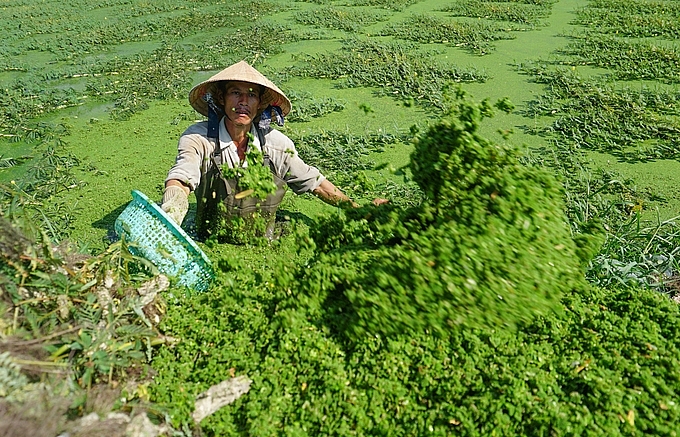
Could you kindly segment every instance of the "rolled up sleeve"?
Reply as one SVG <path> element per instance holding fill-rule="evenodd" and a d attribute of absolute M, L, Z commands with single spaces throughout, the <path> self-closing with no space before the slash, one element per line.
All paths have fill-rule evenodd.
<path fill-rule="evenodd" d="M 294 158 L 291 158 L 291 163 L 288 173 L 284 179 L 293 192 L 300 194 L 313 191 L 326 179 L 317 168 L 306 164 L 296 153 Z"/>
<path fill-rule="evenodd" d="M 276 130 L 272 130 L 267 136 L 266 148 L 277 170 L 278 175 L 283 179 L 295 194 L 301 194 L 313 191 L 326 179 L 316 167 L 306 164 L 299 156 L 293 142 L 286 136 Z"/>

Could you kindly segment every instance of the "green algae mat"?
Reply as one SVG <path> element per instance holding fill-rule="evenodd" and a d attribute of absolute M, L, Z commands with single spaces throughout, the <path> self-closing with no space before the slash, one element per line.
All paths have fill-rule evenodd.
<path fill-rule="evenodd" d="M 294 141 L 301 155 L 363 206 L 355 211 L 340 211 L 310 196 L 287 194 L 277 217 L 283 236 L 272 244 L 236 245 L 199 242 L 217 270 L 215 284 L 204 293 L 190 293 L 177 286 L 164 293 L 161 318 L 140 321 L 119 344 L 96 345 L 82 334 L 98 337 L 96 323 L 85 326 L 82 310 L 62 318 L 58 302 L 88 302 L 86 285 L 56 287 L 52 272 L 13 255 L 16 234 L 2 240 L 3 335 L 23 326 L 38 339 L 82 325 L 78 338 L 65 337 L 49 351 L 55 359 L 70 359 L 74 380 L 85 387 L 138 378 L 143 389 L 119 394 L 117 410 L 143 409 L 178 435 L 455 435 L 467 436 L 676 435 L 679 429 L 680 321 L 677 305 L 680 198 L 679 5 L 677 1 L 568 0 L 464 1 L 460 0 L 170 1 L 7 1 L 0 5 L 0 179 L 4 219 L 22 212 L 41 227 L 45 241 L 72 241 L 82 252 L 131 262 L 112 229 L 136 189 L 160 201 L 165 175 L 174 161 L 179 134 L 201 117 L 187 103 L 189 88 L 243 58 L 273 80 L 290 98 L 294 107 L 281 130 Z M 252 379 L 249 392 L 197 424 L 192 421 L 195 397 L 213 385 L 238 375 Z M 97 348 L 115 355 L 129 342 L 136 353 L 104 365 L 92 359 Z M 38 304 L 20 294 L 33 287 L 43 293 Z M 24 386 L 0 380 L 0 396 Z M 71 416 L 93 411 L 85 400 L 71 409 Z M 17 366 L 0 358 L 0 369 L 17 376 Z M 369 204 L 377 196 L 391 201 L 379 209 Z M 133 362 L 147 366 L 143 376 L 129 369 Z M 192 211 L 184 227 L 193 235 Z M 42 282 L 25 280 L 38 271 Z"/>

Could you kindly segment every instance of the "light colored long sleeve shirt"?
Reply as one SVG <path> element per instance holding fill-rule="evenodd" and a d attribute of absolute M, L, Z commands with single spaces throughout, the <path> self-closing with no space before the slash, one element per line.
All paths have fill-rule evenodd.
<path fill-rule="evenodd" d="M 294 193 L 300 194 L 314 191 L 325 179 L 318 169 L 305 163 L 299 156 L 292 140 L 276 129 L 269 129 L 265 131 L 265 145 L 263 151 L 254 124 L 251 130 L 253 138 L 248 147 L 254 147 L 268 156 L 276 171 L 277 176 L 284 180 Z M 178 145 L 178 152 L 175 163 L 170 170 L 166 180 L 176 179 L 186 184 L 194 192 L 209 167 L 214 164 L 210 158 L 214 151 L 214 142 L 207 137 L 207 122 L 203 121 L 192 125 L 181 135 Z M 240 161 L 235 144 L 232 140 L 222 120 L 219 129 L 219 143 L 222 165 L 226 165 L 232 168 L 245 164 Z"/>

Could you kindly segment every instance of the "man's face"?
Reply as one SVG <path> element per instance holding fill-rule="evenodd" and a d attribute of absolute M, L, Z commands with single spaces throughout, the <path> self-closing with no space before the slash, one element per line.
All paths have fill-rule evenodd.
<path fill-rule="evenodd" d="M 225 113 L 230 121 L 238 125 L 248 125 L 253 121 L 257 114 L 260 103 L 260 90 L 259 86 L 248 82 L 230 82 L 225 89 L 224 100 L 224 107 Z"/>

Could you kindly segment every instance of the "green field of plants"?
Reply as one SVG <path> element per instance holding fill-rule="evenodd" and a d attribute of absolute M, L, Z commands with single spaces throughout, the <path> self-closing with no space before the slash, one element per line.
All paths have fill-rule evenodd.
<path fill-rule="evenodd" d="M 680 434 L 680 11 L 679 0 L 203 0 L 3 0 L 0 9 L 0 433 L 5 436 L 378 436 L 675 436 Z M 193 85 L 244 59 L 279 86 L 294 105 L 281 130 L 295 142 L 298 153 L 362 206 L 351 211 L 335 208 L 310 195 L 287 194 L 277 214 L 279 240 L 240 245 L 197 241 L 213 263 L 216 279 L 205 293 L 187 289 L 161 275 L 152 263 L 134 255 L 113 229 L 136 189 L 158 202 L 182 132 L 201 117 L 186 98 Z M 193 194 L 184 230 L 195 236 Z M 232 388 L 220 398 L 211 392 L 222 383 Z M 200 404 L 208 399 L 217 406 L 202 414 Z M 373 198 L 388 198 L 388 205 L 372 206 Z"/>

